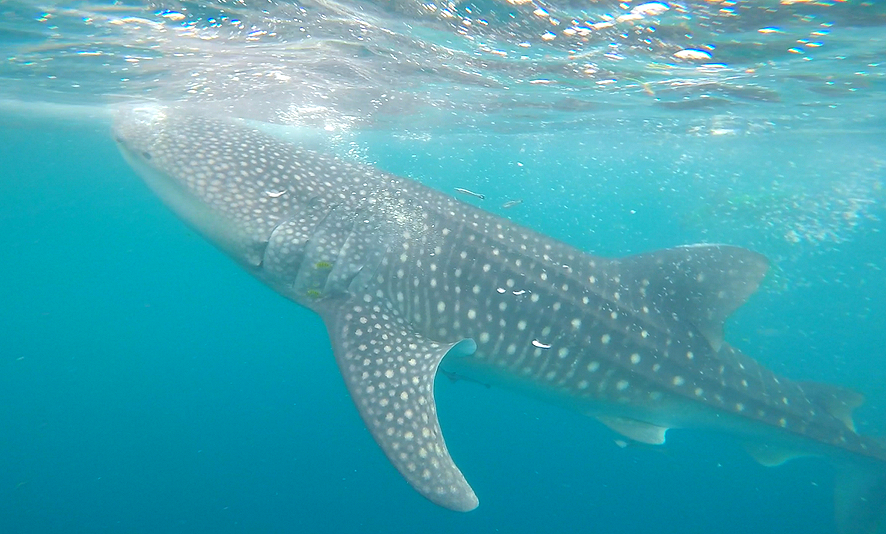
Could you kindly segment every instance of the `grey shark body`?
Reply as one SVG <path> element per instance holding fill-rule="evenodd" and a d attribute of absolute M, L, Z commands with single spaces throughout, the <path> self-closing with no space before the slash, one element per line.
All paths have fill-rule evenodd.
<path fill-rule="evenodd" d="M 855 433 L 850 411 L 862 401 L 857 394 L 827 385 L 798 383 L 778 376 L 722 341 L 722 322 L 755 291 L 769 264 L 762 256 L 744 249 L 719 245 L 687 246 L 619 259 L 598 258 L 413 182 L 365 166 L 294 146 L 244 126 L 158 107 L 126 110 L 119 114 L 113 131 L 124 155 L 159 196 L 179 215 L 256 276 L 284 296 L 319 313 L 326 324 L 340 370 L 365 424 L 392 463 L 417 491 L 439 505 L 462 512 L 475 508 L 479 501 L 448 453 L 436 416 L 434 380 L 439 366 L 454 376 L 516 389 L 585 412 L 634 441 L 662 444 L 668 428 L 712 428 L 740 435 L 762 463 L 775 464 L 800 455 L 828 455 L 852 473 L 840 490 L 838 519 L 845 531 L 872 532 L 882 513 L 886 451 L 879 442 Z"/>

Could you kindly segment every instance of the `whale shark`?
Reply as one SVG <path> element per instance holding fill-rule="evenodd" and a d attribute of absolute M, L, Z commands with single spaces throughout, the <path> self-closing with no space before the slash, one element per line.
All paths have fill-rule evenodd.
<path fill-rule="evenodd" d="M 879 439 L 857 434 L 851 412 L 863 402 L 861 394 L 836 386 L 791 380 L 774 373 L 724 341 L 723 322 L 756 291 L 770 266 L 765 256 L 737 246 L 701 243 L 615 259 L 594 256 L 418 183 L 363 164 L 287 142 L 239 121 L 189 112 L 173 106 L 129 106 L 118 111 L 111 131 L 125 159 L 166 205 L 242 267 L 283 296 L 318 313 L 326 325 L 337 364 L 363 422 L 391 463 L 414 489 L 437 505 L 460 512 L 476 509 L 479 500 L 451 456 L 437 418 L 433 384 L 438 373 L 521 392 L 589 415 L 632 442 L 663 446 L 670 428 L 720 430 L 745 443 L 749 452 L 763 465 L 777 465 L 801 456 L 825 456 L 836 465 L 836 523 L 842 533 L 876 533 L 886 511 L 886 447 Z"/>

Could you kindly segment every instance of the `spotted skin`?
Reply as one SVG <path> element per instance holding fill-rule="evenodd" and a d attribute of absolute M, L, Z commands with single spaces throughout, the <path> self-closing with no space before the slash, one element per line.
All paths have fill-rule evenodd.
<path fill-rule="evenodd" d="M 447 451 L 437 419 L 433 387 L 437 368 L 484 383 L 512 387 L 580 410 L 637 440 L 661 443 L 668 428 L 702 426 L 731 430 L 753 438 L 781 436 L 789 449 L 801 452 L 825 450 L 886 462 L 886 451 L 879 443 L 854 432 L 850 414 L 861 398 L 851 392 L 818 384 L 801 384 L 778 376 L 722 341 L 722 322 L 754 292 L 769 266 L 764 257 L 741 248 L 718 245 L 687 246 L 619 259 L 597 258 L 413 182 L 363 165 L 300 148 L 234 122 L 192 115 L 173 108 L 152 107 L 121 110 L 113 131 L 124 156 L 155 191 L 179 215 L 255 275 L 283 295 L 318 312 L 327 324 L 337 362 L 364 422 L 391 462 L 417 491 L 435 503 L 456 510 L 472 510 L 479 502 Z"/>

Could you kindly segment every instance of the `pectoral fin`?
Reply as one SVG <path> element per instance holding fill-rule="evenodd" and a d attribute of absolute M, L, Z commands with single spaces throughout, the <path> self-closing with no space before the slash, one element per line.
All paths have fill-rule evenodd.
<path fill-rule="evenodd" d="M 813 456 L 809 453 L 784 448 L 768 444 L 747 444 L 746 448 L 748 452 L 757 462 L 766 467 L 772 467 L 779 466 L 793 459 L 804 457 Z"/>
<path fill-rule="evenodd" d="M 322 314 L 327 325 L 337 361 L 350 393 L 365 424 L 390 461 L 417 491 L 436 504 L 458 511 L 470 511 L 478 505 L 478 499 L 449 454 L 438 421 L 434 397 L 434 378 L 440 361 L 451 350 L 472 354 L 477 345 L 470 339 L 455 343 L 440 343 L 429 340 L 413 332 L 408 324 L 394 313 L 377 305 L 367 304 L 361 299 Z"/>
<path fill-rule="evenodd" d="M 643 443 L 657 445 L 665 444 L 666 439 L 666 433 L 668 428 L 659 426 L 649 423 L 627 418 L 603 416 L 598 416 L 597 419 L 602 423 L 614 431 L 632 440 Z"/>

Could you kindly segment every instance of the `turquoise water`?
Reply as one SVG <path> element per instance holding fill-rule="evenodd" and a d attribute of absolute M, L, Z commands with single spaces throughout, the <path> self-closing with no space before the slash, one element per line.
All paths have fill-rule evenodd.
<path fill-rule="evenodd" d="M 800 459 L 774 469 L 759 466 L 729 437 L 687 430 L 670 432 L 666 447 L 616 446 L 617 436 L 593 420 L 503 391 L 465 382 L 437 381 L 437 404 L 450 451 L 481 499 L 481 507 L 467 515 L 445 511 L 425 501 L 392 469 L 360 421 L 336 368 L 321 320 L 263 287 L 173 216 L 144 186 L 117 153 L 103 109 L 122 100 L 194 98 L 199 105 L 237 110 L 240 117 L 325 130 L 330 149 L 452 193 L 457 186 L 484 193 L 486 200 L 464 199 L 598 255 L 617 256 L 696 242 L 725 242 L 758 250 L 773 259 L 773 270 L 759 291 L 727 324 L 727 340 L 783 375 L 853 387 L 869 399 L 855 414 L 859 432 L 886 436 L 886 224 L 886 156 L 882 54 L 882 15 L 859 3 L 786 15 L 775 3 L 757 3 L 749 11 L 770 9 L 785 37 L 828 21 L 836 53 L 804 61 L 784 47 L 748 50 L 739 45 L 758 40 L 769 19 L 745 17 L 748 27 L 719 30 L 690 6 L 689 28 L 716 42 L 731 75 L 713 74 L 696 93 L 672 95 L 697 73 L 694 64 L 666 77 L 650 64 L 683 47 L 626 52 L 630 66 L 609 67 L 616 89 L 603 92 L 566 75 L 554 40 L 549 58 L 532 63 L 532 77 L 553 72 L 571 89 L 517 82 L 519 65 L 444 60 L 445 72 L 416 69 L 411 76 L 359 68 L 361 59 L 339 67 L 365 76 L 370 87 L 347 92 L 333 63 L 313 64 L 302 55 L 324 51 L 290 48 L 294 66 L 342 91 L 325 109 L 290 115 L 295 96 L 311 102 L 315 91 L 244 80 L 216 58 L 232 50 L 259 57 L 233 34 L 216 41 L 110 33 L 113 23 L 85 32 L 83 9 L 108 12 L 83 6 L 54 15 L 66 46 L 40 47 L 46 35 L 31 30 L 46 9 L 16 3 L 7 15 L 8 43 L 0 127 L 0 281 L 0 533 L 440 532 L 834 532 L 832 467 L 818 459 Z M 369 28 L 412 26 L 412 42 L 373 40 L 377 47 L 345 58 L 382 57 L 378 47 L 434 62 L 415 42 L 432 42 L 455 51 L 481 45 L 439 21 L 420 18 L 404 3 L 384 16 L 365 17 Z M 547 42 L 529 16 L 485 39 L 504 50 L 530 40 L 534 51 Z M 123 50 L 152 50 L 163 67 L 124 83 L 118 70 Z M 68 61 L 86 44 L 107 51 L 105 67 Z M 192 21 L 208 21 L 218 5 L 169 5 Z M 324 44 L 353 35 L 327 23 L 317 39 Z M 196 78 L 216 93 L 190 97 L 184 80 Z M 385 91 L 388 107 L 362 107 L 361 93 L 375 97 Z M 258 25 L 272 17 L 244 7 L 237 16 Z M 63 64 L 52 77 L 30 71 L 40 61 Z M 160 22 L 174 20 L 154 6 L 139 14 Z M 513 107 L 491 109 L 510 90 L 519 95 Z M 189 46 L 196 50 L 186 65 L 168 59 Z M 523 4 L 491 3 L 482 8 L 492 13 Z M 336 19 L 350 29 L 353 13 L 345 9 Z M 308 14 L 333 8 L 325 3 L 303 7 Z M 226 28 L 223 23 L 196 23 L 196 29 Z M 637 79 L 653 83 L 649 96 Z M 753 66 L 758 74 L 735 78 Z"/>

